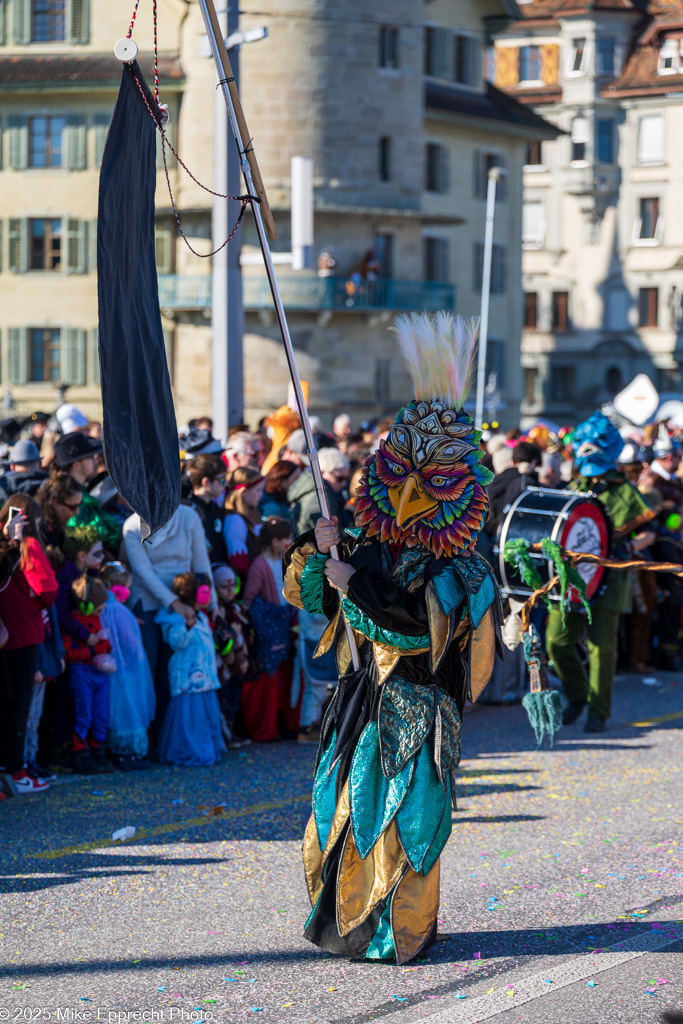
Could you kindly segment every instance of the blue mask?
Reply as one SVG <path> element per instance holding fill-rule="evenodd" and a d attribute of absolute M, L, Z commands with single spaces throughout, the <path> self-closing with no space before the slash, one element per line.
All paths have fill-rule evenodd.
<path fill-rule="evenodd" d="M 623 441 L 617 429 L 602 412 L 597 411 L 587 420 L 576 428 L 573 440 L 576 464 L 580 474 L 585 477 L 600 476 L 616 468 L 616 462 L 623 447 Z"/>

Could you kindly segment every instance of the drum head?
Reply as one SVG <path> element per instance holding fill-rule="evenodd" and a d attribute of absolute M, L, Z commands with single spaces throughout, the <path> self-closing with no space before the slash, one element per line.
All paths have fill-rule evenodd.
<path fill-rule="evenodd" d="M 606 513 L 602 505 L 595 500 L 578 497 L 566 509 L 567 518 L 561 520 L 553 538 L 564 548 L 574 552 L 588 553 L 607 558 L 609 551 L 609 529 Z M 586 584 L 586 594 L 589 601 L 594 598 L 603 581 L 605 567 L 582 563 L 575 567 Z M 569 594 L 572 602 L 579 602 L 578 594 L 574 588 L 570 588 Z"/>

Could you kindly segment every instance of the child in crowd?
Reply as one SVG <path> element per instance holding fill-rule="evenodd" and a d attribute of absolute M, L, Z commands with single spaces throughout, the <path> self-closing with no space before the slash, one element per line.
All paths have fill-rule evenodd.
<path fill-rule="evenodd" d="M 223 613 L 225 623 L 232 632 L 233 638 L 228 650 L 222 649 L 218 642 L 216 646 L 221 660 L 218 674 L 222 684 L 219 696 L 219 701 L 226 725 L 230 735 L 227 744 L 229 749 L 235 749 L 247 745 L 251 742 L 248 738 L 237 736 L 235 730 L 235 722 L 240 706 L 244 676 L 248 673 L 249 661 L 247 646 L 248 621 L 237 602 L 240 586 L 239 578 L 231 567 L 225 564 L 217 564 L 212 567 L 214 583 L 220 608 Z M 219 631 L 216 627 L 214 633 L 215 640 Z"/>
<path fill-rule="evenodd" d="M 255 650 L 261 671 L 257 677 L 245 682 L 242 695 L 242 713 L 246 727 L 251 739 L 258 742 L 269 742 L 279 739 L 278 716 L 279 710 L 283 735 L 287 738 L 294 738 L 298 733 L 298 707 L 291 708 L 292 665 L 291 660 L 293 610 L 284 597 L 282 559 L 284 553 L 293 542 L 291 523 L 284 519 L 273 516 L 262 523 L 260 534 L 262 554 L 257 557 L 249 571 L 242 605 L 248 613 L 256 635 Z"/>
<path fill-rule="evenodd" d="M 116 766 L 123 770 L 147 769 L 151 766 L 146 757 L 148 750 L 148 728 L 154 717 L 155 709 L 155 693 L 153 680 L 143 645 L 140 627 L 135 616 L 125 605 L 130 595 L 131 573 L 121 562 L 111 562 L 103 565 L 99 575 L 108 590 L 107 602 L 101 617 L 102 625 L 108 632 L 116 668 L 110 679 L 108 746 Z"/>
<path fill-rule="evenodd" d="M 95 644 L 91 631 L 84 627 L 73 612 L 72 585 L 84 574 L 95 579 L 104 559 L 104 551 L 97 527 L 93 524 L 67 527 L 62 549 L 67 559 L 57 573 L 58 589 L 56 603 L 59 626 L 62 634 L 69 634 L 75 642 Z"/>
<path fill-rule="evenodd" d="M 184 618 L 176 612 L 163 608 L 156 614 L 156 621 L 160 624 L 164 640 L 174 652 L 170 659 L 168 670 L 171 699 L 165 714 L 158 740 L 159 760 L 164 763 L 205 766 L 217 762 L 225 748 L 221 732 L 221 714 L 216 692 L 220 687 L 216 665 L 216 653 L 211 626 L 205 610 L 211 601 L 211 591 L 208 585 L 200 582 L 194 573 L 185 573 L 174 577 L 171 589 L 184 604 L 196 611 L 195 625 L 188 626 Z"/>
<path fill-rule="evenodd" d="M 71 589 L 73 606 L 70 618 L 85 630 L 88 638 L 85 642 L 66 632 L 63 638 L 70 669 L 69 683 L 74 703 L 73 746 L 75 770 L 84 774 L 95 774 L 112 771 L 113 767 L 106 757 L 106 746 L 109 715 L 109 679 L 116 667 L 107 633 L 102 629 L 101 618 L 107 599 L 107 587 L 99 580 L 85 574 L 73 582 Z"/>

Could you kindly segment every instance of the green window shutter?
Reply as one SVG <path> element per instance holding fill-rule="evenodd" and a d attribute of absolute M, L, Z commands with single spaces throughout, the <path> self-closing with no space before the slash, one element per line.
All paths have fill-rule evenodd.
<path fill-rule="evenodd" d="M 27 268 L 28 245 L 27 236 L 27 220 L 24 218 L 18 218 L 9 220 L 9 270 L 14 273 L 21 273 L 26 272 Z"/>
<path fill-rule="evenodd" d="M 5 0 L 0 0 L 0 45 L 5 45 L 7 40 L 6 27 L 6 4 Z"/>
<path fill-rule="evenodd" d="M 12 0 L 12 41 L 17 44 L 24 45 L 30 43 L 31 39 L 31 0 Z"/>
<path fill-rule="evenodd" d="M 72 116 L 68 118 L 65 134 L 66 138 L 66 167 L 71 170 L 84 170 L 87 165 L 87 153 L 86 149 L 87 139 L 85 118 L 81 116 Z"/>
<path fill-rule="evenodd" d="M 26 117 L 20 116 L 10 116 L 9 121 L 9 137 L 10 141 L 9 150 L 9 165 L 12 170 L 23 170 L 27 168 L 28 162 L 28 122 Z"/>
<path fill-rule="evenodd" d="M 67 274 L 82 274 L 86 272 L 86 237 L 87 221 L 74 219 L 67 219 L 67 247 L 66 270 Z"/>
<path fill-rule="evenodd" d="M 8 328 L 8 383 L 13 384 L 24 384 L 27 380 L 27 333 L 26 328 Z"/>
<path fill-rule="evenodd" d="M 62 332 L 62 364 L 64 368 L 63 382 L 71 386 L 82 386 L 86 384 L 86 355 L 87 333 L 84 329 L 68 328 Z"/>
<path fill-rule="evenodd" d="M 95 327 L 91 332 L 91 341 L 90 358 L 92 369 L 91 375 L 92 381 L 98 388 L 101 384 L 99 356 L 99 328 Z"/>
<path fill-rule="evenodd" d="M 173 237 L 170 222 L 164 221 L 156 221 L 155 232 L 156 266 L 158 274 L 168 274 L 172 273 L 173 258 Z"/>
<path fill-rule="evenodd" d="M 94 148 L 95 162 L 95 167 L 101 166 L 104 149 L 110 121 L 110 116 L 106 114 L 96 114 L 93 121 L 94 125 L 95 149 Z"/>
<path fill-rule="evenodd" d="M 88 238 L 88 256 L 87 273 L 97 273 L 97 219 L 93 219 L 88 224 L 87 236 Z"/>
<path fill-rule="evenodd" d="M 89 0 L 67 0 L 67 22 L 69 37 L 69 41 L 73 44 L 86 44 L 89 40 Z"/>

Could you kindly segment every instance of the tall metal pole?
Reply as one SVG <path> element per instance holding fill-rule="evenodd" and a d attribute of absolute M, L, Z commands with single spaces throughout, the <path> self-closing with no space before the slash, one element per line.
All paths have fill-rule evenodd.
<path fill-rule="evenodd" d="M 212 408 L 215 436 L 222 439 L 227 437 L 229 427 L 244 420 L 243 372 L 243 318 L 241 270 L 240 261 L 242 230 L 241 224 L 230 244 L 215 254 L 212 260 Z M 216 191 L 236 196 L 240 191 L 240 166 L 231 139 L 222 96 L 216 89 L 214 103 L 214 178 Z M 237 216 L 238 204 L 214 197 L 212 214 L 212 240 L 214 249 L 218 249 L 225 240 Z M 221 32 L 228 37 L 238 30 L 239 11 L 236 5 L 219 15 Z M 239 49 L 235 48 L 231 63 L 234 76 L 238 85 L 239 71 Z"/>
<path fill-rule="evenodd" d="M 484 246 L 480 332 L 479 339 L 475 418 L 475 426 L 479 431 L 482 427 L 485 388 L 486 380 L 486 365 L 490 301 L 494 224 L 496 195 L 497 185 L 503 173 L 500 168 L 494 168 L 489 169 L 488 176 L 485 239 Z"/>
<path fill-rule="evenodd" d="M 285 312 L 277 281 L 260 203 L 252 202 L 251 207 L 286 355 L 291 378 L 306 440 L 308 458 L 313 475 L 322 515 L 325 519 L 330 519 L 330 511 L 307 409 Z M 240 166 L 248 193 L 254 197 L 257 193 L 247 148 L 251 148 L 251 139 L 243 140 L 230 86 L 233 82 L 232 71 L 218 23 L 213 0 L 198 0 L 210 43 L 228 113 L 229 120 L 238 149 Z M 344 620 L 354 669 L 360 668 L 360 660 L 354 635 L 349 623 Z M 336 547 L 329 552 L 334 559 L 339 559 L 339 553 Z"/>

